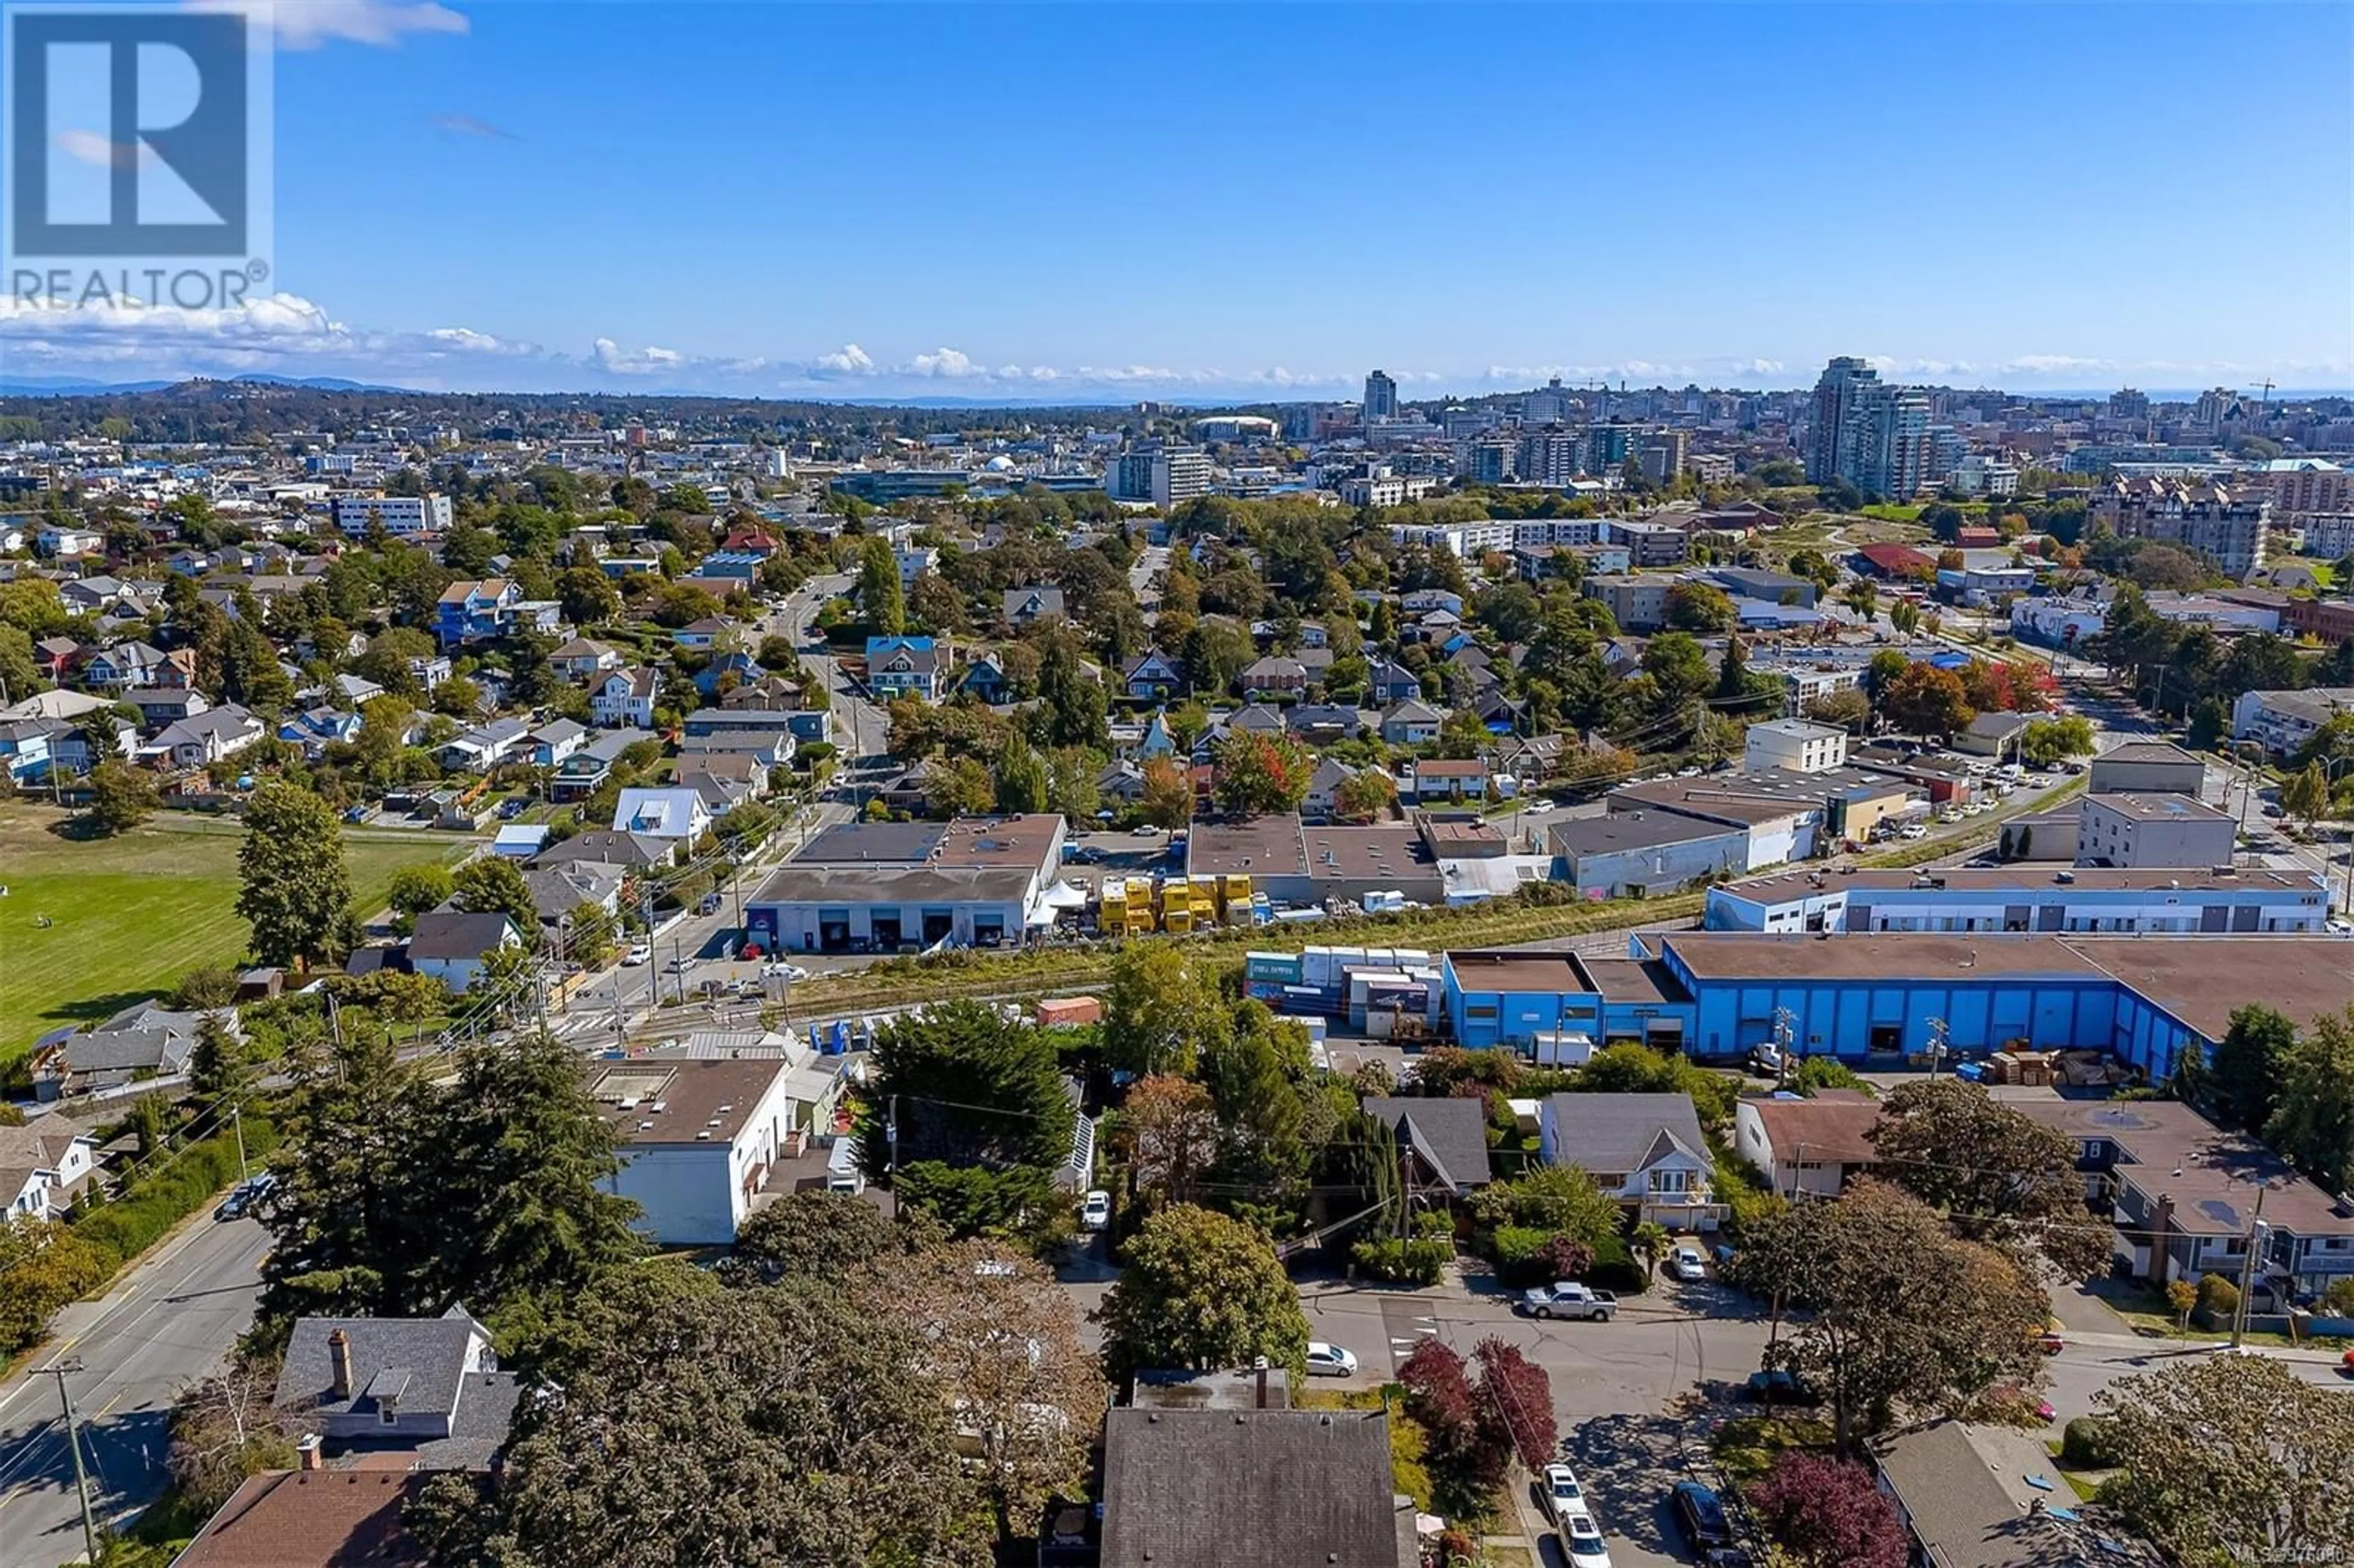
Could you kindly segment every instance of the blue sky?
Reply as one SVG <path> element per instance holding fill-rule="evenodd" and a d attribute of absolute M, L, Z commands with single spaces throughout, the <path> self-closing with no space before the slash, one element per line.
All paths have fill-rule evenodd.
<path fill-rule="evenodd" d="M 236 315 L 0 321 L 12 373 L 107 376 L 254 369 L 488 389 L 606 387 L 868 397 L 1310 397 L 1346 391 L 1379 364 L 1420 395 L 1525 386 L 1550 374 L 1748 386 L 1805 383 L 1830 354 L 1863 353 L 1912 379 L 2052 387 L 2354 385 L 2354 9 L 2339 5 L 1741 5 L 885 6 L 838 5 L 430 4 L 430 0 L 282 0 L 277 90 L 275 299 Z"/>

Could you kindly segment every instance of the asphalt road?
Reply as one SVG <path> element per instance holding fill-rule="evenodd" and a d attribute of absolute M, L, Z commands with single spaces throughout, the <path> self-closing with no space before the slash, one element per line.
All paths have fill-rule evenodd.
<path fill-rule="evenodd" d="M 152 1502 L 164 1485 L 165 1423 L 172 1402 L 187 1384 L 209 1371 L 250 1322 L 259 1292 L 258 1265 L 267 1249 L 267 1234 L 253 1221 L 221 1222 L 200 1216 L 138 1266 L 104 1300 L 69 1307 L 55 1324 L 58 1339 L 0 1388 L 0 1568 L 54 1568 L 82 1555 L 82 1535 L 56 1379 L 37 1369 L 79 1359 L 82 1369 L 65 1377 L 79 1416 L 95 1517 L 101 1527 Z"/>

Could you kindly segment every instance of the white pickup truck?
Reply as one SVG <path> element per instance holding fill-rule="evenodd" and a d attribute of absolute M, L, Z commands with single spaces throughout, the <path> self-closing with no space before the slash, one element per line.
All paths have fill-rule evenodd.
<path fill-rule="evenodd" d="M 1592 1288 L 1581 1282 L 1557 1281 L 1549 1286 L 1532 1287 L 1523 1292 L 1518 1309 L 1537 1319 L 1567 1318 L 1601 1321 L 1615 1318 L 1618 1303 L 1614 1293 Z"/>

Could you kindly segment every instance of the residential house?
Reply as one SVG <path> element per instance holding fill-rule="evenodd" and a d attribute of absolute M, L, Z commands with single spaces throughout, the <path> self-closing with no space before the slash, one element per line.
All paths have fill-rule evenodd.
<path fill-rule="evenodd" d="M 638 1228 L 659 1246 L 728 1245 L 781 1162 L 800 1151 L 822 1111 L 829 1118 L 840 1089 L 833 1066 L 779 1055 L 636 1062 L 592 1066 L 591 1096 L 602 1107 L 620 1140 L 620 1168 L 606 1182 L 612 1192 L 639 1204 Z"/>
<path fill-rule="evenodd" d="M 658 742 L 660 736 L 640 728 L 618 728 L 600 731 L 557 764 L 547 787 L 550 801 L 559 804 L 578 803 L 593 794 L 609 780 L 623 752 L 641 742 Z"/>
<path fill-rule="evenodd" d="M 156 766 L 180 769 L 204 768 L 221 761 L 262 740 L 270 731 L 258 717 L 236 704 L 205 711 L 167 726 L 140 748 L 139 758 Z"/>
<path fill-rule="evenodd" d="M 1145 1403 L 1111 1409 L 1106 1418 L 1100 1568 L 1241 1568 L 1245 1565 L 1336 1564 L 1341 1568 L 1413 1568 L 1419 1560 L 1414 1499 L 1394 1492 L 1386 1412 L 1289 1409 L 1277 1372 L 1238 1380 L 1257 1397 L 1233 1401 L 1230 1407 L 1199 1408 L 1199 1378 L 1178 1379 L 1184 1402 L 1165 1408 Z"/>
<path fill-rule="evenodd" d="M 737 648 L 719 651 L 705 667 L 694 674 L 692 683 L 699 694 L 706 698 L 716 697 L 725 692 L 758 680 L 766 673 L 753 654 Z"/>
<path fill-rule="evenodd" d="M 1121 675 L 1122 691 L 1129 697 L 1140 701 L 1161 701 L 1183 696 L 1189 688 L 1182 664 L 1158 651 L 1149 651 L 1130 660 L 1124 667 Z"/>
<path fill-rule="evenodd" d="M 1310 784 L 1301 804 L 1302 815 L 1312 818 L 1328 818 L 1336 814 L 1338 808 L 1337 795 L 1340 786 L 1359 771 L 1329 757 L 1320 757 L 1311 775 Z"/>
<path fill-rule="evenodd" d="M 35 665 L 45 679 L 54 683 L 63 683 L 84 654 L 82 645 L 71 637 L 58 636 L 38 640 L 32 645 Z"/>
<path fill-rule="evenodd" d="M 543 927 L 556 927 L 583 904 L 592 905 L 610 916 L 619 912 L 620 893 L 626 874 L 623 867 L 604 862 L 575 861 L 554 864 L 539 864 L 522 872 Z"/>
<path fill-rule="evenodd" d="M 441 980 L 453 994 L 463 994 L 486 974 L 492 954 L 521 944 L 522 937 L 508 916 L 496 912 L 479 914 L 452 911 L 433 911 L 418 916 L 405 952 L 408 969 L 416 973 Z"/>
<path fill-rule="evenodd" d="M 1239 681 L 1240 689 L 1248 701 L 1268 696 L 1302 696 L 1308 685 L 1308 673 L 1299 660 L 1270 654 L 1257 660 L 1244 669 Z"/>
<path fill-rule="evenodd" d="M 520 862 L 530 862 L 545 848 L 550 834 L 550 828 L 545 823 L 510 822 L 498 827 L 493 835 L 490 853 L 498 858 Z"/>
<path fill-rule="evenodd" d="M 0 1126 L 0 1213 L 10 1219 L 60 1218 L 91 1177 L 99 1141 L 90 1128 L 59 1113 L 36 1115 L 22 1126 Z"/>
<path fill-rule="evenodd" d="M 49 524 L 40 527 L 34 535 L 35 546 L 39 554 L 56 558 L 70 558 L 103 553 L 103 535 L 96 531 L 67 525 Z"/>
<path fill-rule="evenodd" d="M 1368 1097 L 1361 1102 L 1363 1112 L 1391 1127 L 1406 1166 L 1402 1190 L 1416 1196 L 1432 1194 L 1449 1199 L 1462 1199 L 1491 1179 L 1485 1100 L 1470 1097 Z"/>
<path fill-rule="evenodd" d="M 2246 1242 L 2253 1229 L 2255 1193 L 2264 1192 L 2264 1240 L 2253 1274 L 2260 1288 L 2269 1293 L 2321 1293 L 2336 1281 L 2354 1277 L 2354 1207 L 2296 1173 L 2267 1149 L 2252 1139 L 2223 1132 L 2189 1106 L 2174 1101 L 2020 1101 L 2020 1111 L 2075 1140 L 2088 1200 L 2110 1219 L 2117 1269 L 2155 1287 L 2217 1273 L 2237 1281 L 2249 1267 Z"/>
<path fill-rule="evenodd" d="M 366 677 L 350 673 L 339 673 L 327 682 L 327 689 L 334 694 L 334 700 L 347 707 L 355 709 L 375 698 L 385 694 L 385 688 Z"/>
<path fill-rule="evenodd" d="M 866 684 L 877 701 L 885 703 L 901 694 L 912 694 L 928 703 L 939 700 L 943 691 L 941 653 L 934 639 L 928 636 L 869 637 L 866 647 Z"/>
<path fill-rule="evenodd" d="M 327 745 L 352 741 L 364 726 L 359 714 L 330 705 L 319 705 L 292 714 L 281 720 L 277 731 L 278 738 L 300 746 L 306 757 L 314 760 L 323 755 Z"/>
<path fill-rule="evenodd" d="M 1881 1117 L 1877 1101 L 1862 1091 L 1825 1089 L 1808 1097 L 1744 1097 L 1735 1106 L 1734 1152 L 1766 1177 L 1772 1191 L 1781 1196 L 1838 1196 L 1849 1180 L 1872 1167 L 1876 1152 L 1869 1136 Z"/>
<path fill-rule="evenodd" d="M 655 708 L 661 687 L 660 673 L 649 667 L 614 671 L 604 675 L 592 689 L 591 703 L 592 718 L 600 727 L 631 727 L 645 731 L 654 728 Z"/>
<path fill-rule="evenodd" d="M 1421 802 L 1461 799 L 1469 802 L 1486 799 L 1489 774 L 1484 761 L 1474 759 L 1417 759 L 1410 762 L 1401 794 Z"/>
<path fill-rule="evenodd" d="M 1064 591 L 1058 587 L 1031 586 L 1005 589 L 1002 595 L 1002 620 L 1018 630 L 1050 617 L 1058 618 L 1066 616 Z"/>
<path fill-rule="evenodd" d="M 1376 657 L 1369 661 L 1367 699 L 1368 705 L 1383 710 L 1403 702 L 1423 700 L 1426 694 L 1422 681 L 1405 667 L 1390 659 Z"/>
<path fill-rule="evenodd" d="M 528 719 L 519 716 L 502 717 L 452 738 L 439 750 L 439 758 L 449 768 L 484 773 L 525 749 L 532 730 Z"/>
<path fill-rule="evenodd" d="M 956 683 L 957 690 L 970 694 L 983 704 L 994 705 L 1010 700 L 1011 687 L 1000 657 L 996 653 L 985 652 L 975 657 L 962 671 Z"/>
<path fill-rule="evenodd" d="M 2041 1436 L 2014 1428 L 1944 1419 L 1882 1439 L 1874 1447 L 1879 1490 L 1893 1505 L 1913 1541 L 1913 1561 L 1937 1568 L 2065 1568 L 2097 1563 L 2105 1568 L 2158 1568 L 2162 1560 L 2115 1519 L 2078 1500 L 2068 1489 Z"/>
<path fill-rule="evenodd" d="M 63 737 L 73 733 L 73 726 L 62 720 L 33 718 L 0 723 L 0 765 L 4 765 L 10 779 L 21 785 L 48 779 L 52 768 L 64 768 L 58 748 Z"/>
<path fill-rule="evenodd" d="M 172 1568 L 426 1568 L 431 1560 L 423 1544 L 408 1533 L 403 1517 L 432 1478 L 428 1474 L 405 1470 L 266 1470 L 249 1476 L 172 1562 Z"/>
<path fill-rule="evenodd" d="M 524 599 L 520 587 L 507 578 L 458 579 L 448 585 L 436 602 L 433 629 L 438 641 L 445 648 L 506 635 L 513 630 L 516 609 Z"/>
<path fill-rule="evenodd" d="M 58 584 L 58 598 L 65 609 L 77 616 L 96 616 L 111 609 L 125 592 L 124 585 L 117 578 L 102 573 L 63 581 Z"/>
<path fill-rule="evenodd" d="M 1409 700 L 1396 704 L 1381 715 L 1380 734 L 1384 743 L 1397 746 L 1414 746 L 1436 742 L 1444 722 L 1444 715 L 1437 709 L 1418 700 Z"/>
<path fill-rule="evenodd" d="M 724 815 L 743 804 L 766 795 L 772 763 L 759 756 L 747 753 L 716 752 L 681 756 L 674 776 L 674 786 L 695 791 L 714 819 Z"/>
<path fill-rule="evenodd" d="M 548 655 L 550 667 L 561 677 L 578 683 L 592 682 L 600 675 L 621 668 L 624 661 L 617 650 L 584 637 L 575 637 L 562 644 Z"/>
<path fill-rule="evenodd" d="M 271 1403 L 274 1410 L 319 1436 L 327 1454 L 401 1454 L 420 1468 L 488 1469 L 504 1444 L 520 1391 L 513 1374 L 500 1372 L 489 1332 L 460 1306 L 437 1318 L 299 1318 L 293 1325 Z"/>
<path fill-rule="evenodd" d="M 453 676 L 452 662 L 446 655 L 413 656 L 408 662 L 408 673 L 429 697 Z"/>
<path fill-rule="evenodd" d="M 1364 726 L 1364 716 L 1355 706 L 1317 703 L 1300 703 L 1286 709 L 1283 715 L 1286 732 L 1311 747 L 1320 747 L 1356 738 Z"/>
<path fill-rule="evenodd" d="M 665 868 L 677 863 L 685 845 L 680 841 L 662 839 L 637 832 L 599 828 L 585 828 L 571 836 L 550 844 L 532 863 L 541 868 L 579 862 L 608 863 L 631 872 Z"/>
<path fill-rule="evenodd" d="M 95 652 L 83 660 L 79 675 L 83 685 L 94 690 L 142 689 L 165 683 L 164 673 L 171 660 L 164 652 L 143 641 L 131 641 Z M 169 683 L 186 685 L 186 680 Z"/>
<path fill-rule="evenodd" d="M 234 1010 L 224 1009 L 212 1013 L 168 1009 L 149 1002 L 133 1005 L 87 1032 L 58 1031 L 37 1043 L 33 1059 L 36 1096 L 44 1101 L 117 1087 L 136 1080 L 172 1076 L 186 1072 L 207 1017 L 214 1017 L 233 1039 L 243 1039 L 242 1023 Z"/>
<path fill-rule="evenodd" d="M 1444 613 L 1459 619 L 1464 608 L 1464 599 L 1458 594 L 1443 588 L 1422 588 L 1407 592 L 1400 599 L 1400 611 L 1406 618 L 1421 618 L 1436 613 Z"/>
<path fill-rule="evenodd" d="M 525 756 L 534 766 L 544 768 L 556 768 L 586 745 L 593 733 L 577 721 L 567 717 L 557 717 L 530 733 L 525 743 Z"/>
<path fill-rule="evenodd" d="M 734 642 L 740 634 L 739 624 L 731 619 L 724 616 L 702 618 L 676 630 L 673 634 L 674 644 L 681 649 L 701 652 Z"/>
<path fill-rule="evenodd" d="M 616 832 L 695 843 L 709 830 L 714 817 L 695 789 L 690 788 L 627 788 L 620 791 L 611 828 Z"/>
<path fill-rule="evenodd" d="M 1547 1163 L 1582 1168 L 1640 1222 L 1655 1221 L 1673 1231 L 1714 1229 L 1724 1213 L 1712 1195 L 1713 1161 L 1690 1096 L 1681 1093 L 1558 1093 L 1545 1098 L 1539 1110 L 1540 1151 Z"/>

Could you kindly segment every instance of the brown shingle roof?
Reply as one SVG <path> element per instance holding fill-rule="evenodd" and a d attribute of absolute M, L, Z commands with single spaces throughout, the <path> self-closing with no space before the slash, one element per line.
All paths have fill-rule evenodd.
<path fill-rule="evenodd" d="M 401 1508 L 428 1478 L 419 1473 L 341 1470 L 266 1473 L 248 1478 L 175 1562 L 175 1568 L 423 1568 L 429 1558 L 401 1524 Z"/>

